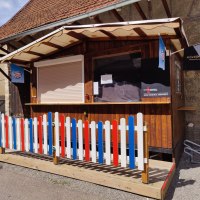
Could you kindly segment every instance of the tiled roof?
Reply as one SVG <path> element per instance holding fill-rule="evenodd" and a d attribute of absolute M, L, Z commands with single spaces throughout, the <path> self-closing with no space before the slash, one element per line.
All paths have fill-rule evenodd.
<path fill-rule="evenodd" d="M 4 25 L 0 29 L 0 40 L 4 39 L 9 37 L 34 28 L 57 21 L 75 16 L 93 11 L 124 1 L 125 0 L 30 0 L 15 16 Z"/>

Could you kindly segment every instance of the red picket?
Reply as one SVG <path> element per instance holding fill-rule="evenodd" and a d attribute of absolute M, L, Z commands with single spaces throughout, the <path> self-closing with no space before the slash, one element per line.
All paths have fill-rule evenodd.
<path fill-rule="evenodd" d="M 43 132 L 42 129 L 42 116 L 39 116 L 38 119 L 38 128 L 39 142 L 39 153 L 42 154 L 43 152 L 42 144 L 43 140 L 42 142 L 43 139 L 42 132 Z"/>
<path fill-rule="evenodd" d="M 64 121 L 65 123 L 65 119 L 64 115 L 61 115 L 60 118 L 61 127 L 60 125 L 61 142 L 61 155 L 64 159 L 65 155 L 65 129 L 64 125 L 65 127 Z"/>
<path fill-rule="evenodd" d="M 113 150 L 113 164 L 114 166 L 118 166 L 118 124 L 117 120 L 113 120 L 112 123 L 112 134 Z"/>
<path fill-rule="evenodd" d="M 89 122 L 87 119 L 84 123 L 84 131 L 85 145 L 85 159 L 86 161 L 90 161 L 90 148 L 89 133 Z"/>

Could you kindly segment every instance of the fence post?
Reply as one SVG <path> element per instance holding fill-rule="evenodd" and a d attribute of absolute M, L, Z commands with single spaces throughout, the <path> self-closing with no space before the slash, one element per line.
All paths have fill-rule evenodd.
<path fill-rule="evenodd" d="M 144 164 L 144 170 L 142 172 L 142 183 L 148 184 L 149 182 L 149 163 L 148 159 L 149 155 L 148 146 L 148 132 L 147 125 L 145 122 L 144 135 L 144 158 L 146 158 L 146 162 Z"/>
<path fill-rule="evenodd" d="M 0 148 L 0 154 L 5 154 L 5 148 L 1 147 Z"/>

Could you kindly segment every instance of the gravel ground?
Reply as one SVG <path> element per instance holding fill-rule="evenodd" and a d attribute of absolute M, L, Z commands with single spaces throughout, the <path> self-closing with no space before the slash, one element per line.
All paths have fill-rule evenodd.
<path fill-rule="evenodd" d="M 117 190 L 73 179 L 38 171 L 4 163 L 0 163 L 0 200 L 58 200 L 56 199 L 63 200 L 77 200 L 99 200 L 103 199 L 110 200 L 147 200 L 148 198 L 143 197 L 135 195 L 130 193 Z M 183 155 L 175 174 L 173 181 L 169 189 L 166 199 L 169 200 L 173 199 L 178 200 L 199 200 L 200 198 L 200 182 L 198 178 L 200 173 L 200 165 L 195 164 L 191 164 L 187 156 Z"/>
<path fill-rule="evenodd" d="M 143 200 L 147 198 L 131 194 L 131 193 L 121 191 L 81 181 L 52 174 L 30 169 L 8 164 L 4 163 L 0 163 L 0 200 L 55 200 L 59 199 L 60 200 L 96 200 L 106 199 L 107 200 Z"/>

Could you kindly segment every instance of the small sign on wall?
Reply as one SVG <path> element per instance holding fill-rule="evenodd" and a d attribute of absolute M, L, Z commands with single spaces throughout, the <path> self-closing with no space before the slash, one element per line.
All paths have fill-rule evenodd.
<path fill-rule="evenodd" d="M 14 83 L 24 83 L 24 70 L 23 68 L 18 66 L 14 64 L 11 64 L 11 81 Z"/>
<path fill-rule="evenodd" d="M 95 95 L 99 95 L 99 82 L 93 82 L 93 94 Z"/>

